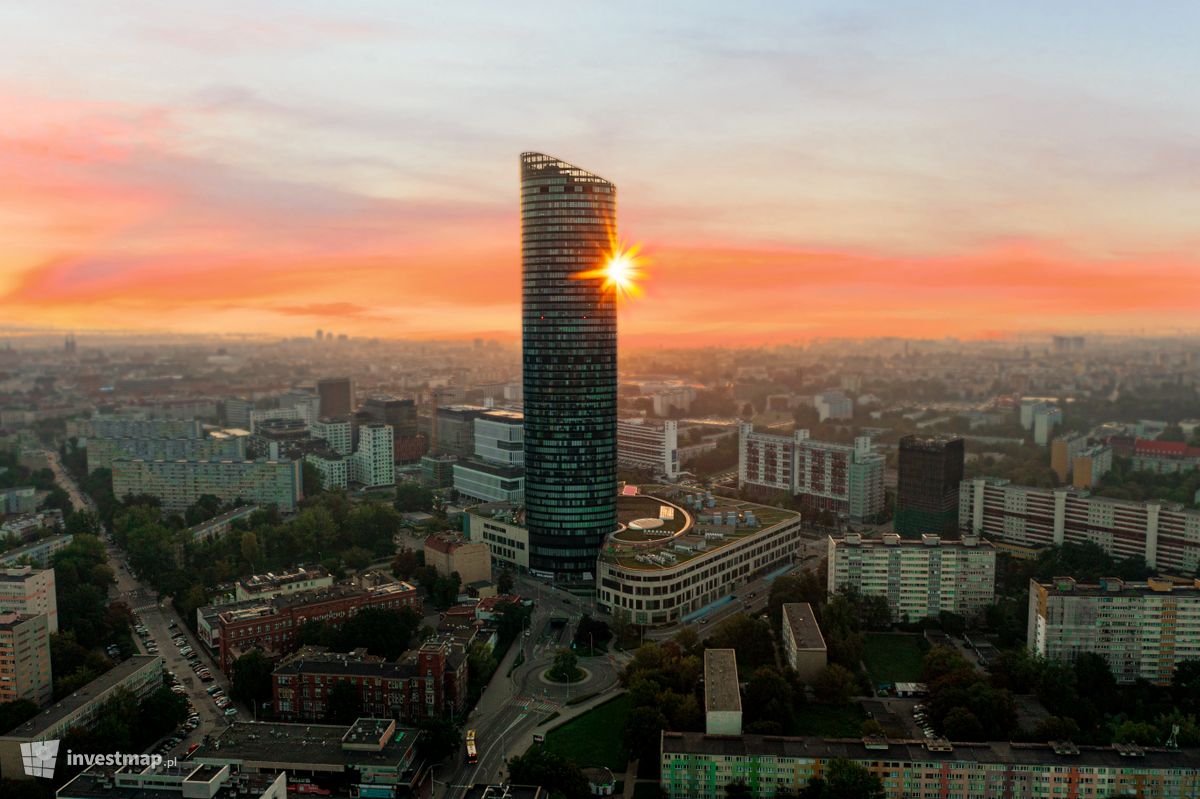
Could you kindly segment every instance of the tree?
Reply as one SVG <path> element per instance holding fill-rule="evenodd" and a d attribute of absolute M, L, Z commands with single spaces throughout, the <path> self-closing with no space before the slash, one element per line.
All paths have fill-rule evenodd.
<path fill-rule="evenodd" d="M 343 623 L 341 627 L 332 634 L 333 646 L 340 651 L 348 651 L 364 646 L 371 654 L 393 660 L 405 652 L 421 621 L 420 617 L 413 609 L 405 607 L 398 610 L 378 608 L 365 608 Z"/>
<path fill-rule="evenodd" d="M 754 799 L 754 792 L 744 780 L 738 780 L 726 784 L 724 787 L 724 794 L 727 799 Z"/>
<path fill-rule="evenodd" d="M 252 707 L 270 700 L 272 695 L 272 675 L 273 665 L 261 650 L 254 650 L 237 658 L 232 665 L 231 692 L 234 698 Z"/>
<path fill-rule="evenodd" d="M 844 758 L 835 758 L 830 760 L 824 771 L 824 784 L 820 795 L 822 799 L 885 799 L 886 795 L 881 781 L 864 766 Z"/>
<path fill-rule="evenodd" d="M 410 579 L 418 567 L 422 565 L 417 552 L 410 548 L 406 547 L 398 550 L 391 564 L 392 574 L 399 579 L 406 580 Z"/>
<path fill-rule="evenodd" d="M 1073 718 L 1056 716 L 1050 716 L 1038 721 L 1034 728 L 1033 737 L 1041 741 L 1072 741 L 1078 738 L 1080 731 L 1079 726 Z"/>
<path fill-rule="evenodd" d="M 844 667 L 832 662 L 819 672 L 813 683 L 814 692 L 820 701 L 828 704 L 844 706 L 849 703 L 850 698 L 857 693 L 857 681 L 853 673 Z"/>
<path fill-rule="evenodd" d="M 396 490 L 396 499 L 394 505 L 395 509 L 401 512 L 431 511 L 433 506 L 433 494 L 431 490 L 415 482 L 409 481 L 397 483 Z"/>
<path fill-rule="evenodd" d="M 497 578 L 497 590 L 500 595 L 507 595 L 513 592 L 515 582 L 515 578 L 511 569 L 506 568 L 500 572 Z"/>
<path fill-rule="evenodd" d="M 640 759 L 654 756 L 660 746 L 661 732 L 668 727 L 668 720 L 658 707 L 650 706 L 640 706 L 632 709 L 628 715 L 624 731 L 624 739 L 629 749 L 631 756 Z"/>
<path fill-rule="evenodd" d="M 26 699 L 20 699 L 0 704 L 0 735 L 4 734 L 37 715 L 39 711 L 38 704 Z"/>
<path fill-rule="evenodd" d="M 962 636 L 967 631 L 967 621 L 965 617 L 960 614 L 949 611 L 940 611 L 938 618 L 938 623 L 941 628 L 946 634 L 954 636 Z"/>
<path fill-rule="evenodd" d="M 342 555 L 347 567 L 359 571 L 363 570 L 371 564 L 372 560 L 372 555 L 371 551 L 360 546 L 354 546 L 344 551 Z"/>
<path fill-rule="evenodd" d="M 780 732 L 787 732 L 791 727 L 795 717 L 795 693 L 792 686 L 778 668 L 773 666 L 764 666 L 756 670 L 751 676 L 746 686 L 744 704 L 747 726 L 755 726 L 761 732 L 763 722 L 775 725 Z"/>
<path fill-rule="evenodd" d="M 302 489 L 305 497 L 312 497 L 320 493 L 323 489 L 323 480 L 321 472 L 314 464 L 304 459 L 301 463 L 302 471 Z"/>
<path fill-rule="evenodd" d="M 249 531 L 242 534 L 240 540 L 240 552 L 242 560 L 250 567 L 252 571 L 257 567 L 260 559 L 260 551 L 258 539 L 255 533 Z"/>
<path fill-rule="evenodd" d="M 1093 652 L 1085 652 L 1078 655 L 1073 665 L 1075 673 L 1077 689 L 1082 696 L 1088 697 L 1100 708 L 1111 707 L 1116 696 L 1117 684 L 1107 660 L 1102 656 Z"/>
<path fill-rule="evenodd" d="M 971 710 L 961 706 L 953 708 L 946 716 L 942 724 L 942 732 L 946 738 L 956 741 L 978 741 L 986 738 L 983 726 L 979 719 Z"/>
<path fill-rule="evenodd" d="M 419 755 L 431 763 L 437 763 L 456 752 L 463 743 L 462 738 L 457 728 L 450 719 L 435 717 L 420 720 L 416 725 L 423 733 L 417 743 Z"/>
<path fill-rule="evenodd" d="M 577 624 L 574 639 L 574 643 L 576 647 L 602 647 L 612 638 L 612 633 L 607 623 L 601 620 L 593 619 L 590 615 L 585 613 Z M 588 654 L 596 654 L 590 650 Z"/>
<path fill-rule="evenodd" d="M 581 679 L 583 675 L 582 671 L 578 668 L 578 658 L 570 648 L 562 648 L 556 653 L 553 664 L 546 674 L 550 679 L 559 682 L 568 683 L 575 682 Z"/>
<path fill-rule="evenodd" d="M 553 794 L 558 792 L 568 799 L 584 799 L 589 796 L 589 789 L 587 780 L 578 766 L 566 757 L 542 747 L 533 747 L 524 754 L 513 758 L 508 762 L 510 784 L 537 785 Z"/>
<path fill-rule="evenodd" d="M 760 666 L 774 663 L 775 655 L 774 648 L 771 638 L 769 622 L 760 618 L 751 618 L 742 612 L 731 616 L 721 622 L 706 641 L 706 648 L 723 648 L 734 649 L 736 653 L 738 668 L 748 673 Z"/>

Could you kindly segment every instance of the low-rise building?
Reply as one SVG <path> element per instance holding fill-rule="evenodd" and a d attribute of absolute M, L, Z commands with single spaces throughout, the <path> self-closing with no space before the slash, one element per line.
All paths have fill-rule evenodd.
<path fill-rule="evenodd" d="M 56 791 L 57 799 L 288 799 L 287 773 L 281 770 L 245 774 L 230 765 L 199 764 L 189 761 L 177 764 L 162 764 L 155 766 L 90 767 Z M 59 752 L 58 759 L 66 760 L 66 752 Z"/>
<path fill-rule="evenodd" d="M 509 568 L 519 573 L 527 573 L 529 564 L 529 548 L 528 531 L 523 522 L 524 516 L 521 508 L 510 503 L 490 503 L 473 507 L 464 514 L 464 530 L 469 540 L 487 543 L 493 565 L 499 568 Z"/>
<path fill-rule="evenodd" d="M 811 683 L 827 664 L 827 649 L 812 607 L 809 603 L 785 603 L 782 607 L 782 638 L 784 654 L 789 666 L 794 670 L 804 682 Z"/>
<path fill-rule="evenodd" d="M 58 701 L 31 719 L 0 736 L 0 779 L 27 779 L 20 753 L 20 744 L 62 738 L 71 728 L 89 728 L 97 719 L 101 709 L 120 689 L 129 690 L 139 701 L 163 686 L 163 659 L 156 655 L 135 655 L 117 665 L 82 688 Z"/>
<path fill-rule="evenodd" d="M 32 615 L 45 614 L 49 634 L 56 634 L 59 628 L 56 592 L 55 573 L 53 568 L 36 568 L 27 565 L 11 567 L 0 567 L 0 612 L 6 611 Z"/>
<path fill-rule="evenodd" d="M 70 545 L 73 539 L 73 534 L 59 534 L 45 537 L 0 553 L 0 566 L 16 566 L 28 564 L 43 568 L 51 565 L 54 554 Z"/>
<path fill-rule="evenodd" d="M 458 493 L 477 502 L 503 502 L 522 503 L 524 498 L 524 467 L 519 465 L 505 465 L 475 460 L 453 462 L 453 486 Z"/>
<path fill-rule="evenodd" d="M 40 706 L 49 702 L 52 697 L 52 678 L 48 627 L 46 614 L 32 614 L 2 611 L 0 615 L 0 704 L 21 700 L 29 700 Z"/>
<path fill-rule="evenodd" d="M 1117 578 L 1105 578 L 1094 584 L 1081 584 L 1069 577 L 1060 577 L 1050 581 L 1031 580 L 1028 612 L 1027 647 L 1031 653 L 1052 660 L 1072 662 L 1082 653 L 1093 653 L 1104 657 L 1118 683 L 1131 683 L 1141 679 L 1160 685 L 1169 685 L 1179 661 L 1200 658 L 1200 579 L 1189 585 L 1178 585 L 1167 580 L 1151 579 L 1145 582 L 1127 582 Z"/>
<path fill-rule="evenodd" d="M 306 567 L 301 566 L 291 570 L 254 575 L 238 580 L 235 584 L 235 601 L 258 600 L 265 600 L 306 591 L 330 587 L 333 583 L 333 576 L 322 566 Z"/>
<path fill-rule="evenodd" d="M 186 532 L 187 539 L 193 542 L 210 541 L 220 539 L 232 531 L 235 523 L 247 519 L 260 508 L 255 505 L 243 505 L 213 518 L 190 527 Z"/>
<path fill-rule="evenodd" d="M 1188 472 L 1200 469 L 1200 447 L 1195 447 L 1183 442 L 1171 442 L 1138 438 L 1133 442 L 1132 467 L 1135 471 L 1148 471 L 1160 474 Z"/>
<path fill-rule="evenodd" d="M 364 648 L 346 653 L 331 652 L 319 647 L 306 647 L 281 661 L 273 672 L 273 706 L 280 719 L 287 721 L 322 721 L 328 717 L 330 697 L 336 685 L 346 683 L 354 688 L 359 715 L 395 719 L 406 725 L 415 725 L 423 719 L 460 716 L 466 709 L 468 677 L 466 651 L 447 637 L 426 640 L 419 648 L 391 661 L 369 655 Z"/>
<path fill-rule="evenodd" d="M 244 773 L 271 773 L 286 770 L 289 780 L 313 785 L 310 794 L 396 799 L 415 795 L 424 776 L 423 763 L 417 756 L 417 745 L 422 732 L 398 725 L 394 719 L 359 718 L 350 726 L 295 723 L 236 722 L 212 736 L 211 742 L 203 744 L 191 757 L 194 762 L 213 765 L 234 764 Z"/>
<path fill-rule="evenodd" d="M 828 590 L 831 595 L 849 587 L 864 595 L 885 597 L 894 620 L 902 622 L 915 622 L 947 611 L 970 617 L 976 616 L 995 600 L 995 548 L 988 542 L 970 534 L 955 541 L 931 534 L 923 535 L 920 540 L 904 539 L 894 533 L 885 533 L 878 539 L 868 538 L 859 533 L 848 533 L 841 537 L 830 536 L 828 540 Z"/>
<path fill-rule="evenodd" d="M 997 545 L 1022 553 L 1066 543 L 1095 543 L 1114 559 L 1142 557 L 1150 569 L 1192 577 L 1200 568 L 1200 512 L 1170 502 L 1123 500 L 1097 496 L 1072 488 L 1044 488 L 1015 485 L 1003 479 L 985 477 L 964 481 L 960 489 L 960 516 L 963 532 L 985 536 Z"/>
<path fill-rule="evenodd" d="M 443 533 L 428 536 L 424 542 L 424 552 L 425 564 L 434 567 L 440 576 L 447 576 L 458 572 L 462 585 L 491 580 L 491 556 L 488 544 L 482 541 L 472 541 L 459 533 Z"/>
<path fill-rule="evenodd" d="M 37 509 L 36 487 L 31 486 L 0 489 L 0 515 L 30 513 Z"/>
<path fill-rule="evenodd" d="M 708 735 L 740 735 L 742 731 L 742 707 L 735 649 L 705 649 L 704 657 L 705 728 Z"/>
<path fill-rule="evenodd" d="M 1007 799 L 1039 799 L 1046 797 L 1097 799 L 1118 796 L 1188 799 L 1200 793 L 1200 750 L 1115 744 L 1108 746 L 1001 742 L 953 743 L 941 740 L 832 739 L 754 735 L 710 735 L 693 732 L 663 732 L 661 748 L 661 787 L 669 799 L 723 799 L 727 784 L 743 782 L 755 799 L 771 799 L 781 790 L 800 792 L 815 778 L 821 778 L 834 759 L 850 760 L 880 779 L 887 799 L 960 799 L 964 797 L 1003 797 Z"/>

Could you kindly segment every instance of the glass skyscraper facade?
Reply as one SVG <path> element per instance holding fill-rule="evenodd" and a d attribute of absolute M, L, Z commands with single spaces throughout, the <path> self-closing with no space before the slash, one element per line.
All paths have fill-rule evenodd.
<path fill-rule="evenodd" d="M 598 274 L 610 256 L 616 230 L 616 187 L 605 179 L 545 154 L 525 153 L 521 157 L 523 292 L 523 359 L 525 483 L 525 519 L 529 534 L 531 571 L 566 582 L 592 581 L 603 540 L 616 528 L 617 331 L 615 290 Z"/>

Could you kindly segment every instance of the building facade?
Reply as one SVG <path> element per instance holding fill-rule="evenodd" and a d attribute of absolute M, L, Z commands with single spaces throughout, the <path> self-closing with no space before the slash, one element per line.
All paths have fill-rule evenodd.
<path fill-rule="evenodd" d="M 789 666 L 796 671 L 802 681 L 812 683 L 827 664 L 827 649 L 812 607 L 809 603 L 784 603 L 782 607 L 782 640 L 784 653 Z"/>
<path fill-rule="evenodd" d="M 458 533 L 432 534 L 425 539 L 423 550 L 426 565 L 433 566 L 440 576 L 448 576 L 454 573 L 458 573 L 463 586 L 478 582 L 488 582 L 491 578 L 491 558 L 488 544 L 482 541 L 473 541 Z"/>
<path fill-rule="evenodd" d="M 133 459 L 113 461 L 113 489 L 116 496 L 147 494 L 160 498 L 163 509 L 169 511 L 183 511 L 205 494 L 214 495 L 225 503 L 239 499 L 263 506 L 274 505 L 283 513 L 295 512 L 298 501 L 303 497 L 301 462 L 264 460 L 244 461 L 150 461 Z"/>
<path fill-rule="evenodd" d="M 470 540 L 482 542 L 488 545 L 493 565 L 499 568 L 508 568 L 522 574 L 529 571 L 529 534 L 523 523 L 523 511 L 510 503 L 492 503 L 478 506 L 464 514 L 464 531 Z"/>
<path fill-rule="evenodd" d="M 958 540 L 943 540 L 939 535 L 925 534 L 920 540 L 904 539 L 895 533 L 884 533 L 880 539 L 869 539 L 858 533 L 848 533 L 839 538 L 829 537 L 827 586 L 830 596 L 849 587 L 866 596 L 884 596 L 895 621 L 916 622 L 948 611 L 973 618 L 995 601 L 995 549 L 990 543 L 970 534 Z"/>
<path fill-rule="evenodd" d="M 391 427 L 385 424 L 371 423 L 359 427 L 357 447 L 349 459 L 348 470 L 349 481 L 367 488 L 395 485 L 394 436 Z"/>
<path fill-rule="evenodd" d="M 965 466 L 965 449 L 963 439 L 958 437 L 909 435 L 901 438 L 899 446 L 898 477 L 894 525 L 896 532 L 913 538 L 926 533 L 951 534 L 958 530 L 959 486 L 963 479 Z"/>
<path fill-rule="evenodd" d="M 455 489 L 463 496 L 482 502 L 503 502 L 522 503 L 524 498 L 523 414 L 513 411 L 495 410 L 481 414 L 474 419 L 473 458 L 453 464 L 453 480 Z"/>
<path fill-rule="evenodd" d="M 846 759 L 861 766 L 880 779 L 887 799 L 963 799 L 967 797 L 1015 799 L 1106 799 L 1117 796 L 1163 799 L 1187 799 L 1200 794 L 1200 751 L 1116 744 L 1102 747 L 1007 742 L 951 743 L 938 739 L 922 742 L 879 739 L 830 739 L 755 735 L 713 736 L 700 733 L 663 732 L 661 750 L 661 786 L 669 799 L 723 799 L 726 784 L 744 782 L 755 799 L 772 799 L 778 791 L 800 792 L 815 778 L 822 778 L 833 759 Z"/>
<path fill-rule="evenodd" d="M 1068 483 L 1072 477 L 1075 458 L 1088 447 L 1087 437 L 1081 434 L 1067 434 L 1055 438 L 1051 443 L 1051 468 L 1055 473 L 1060 483 Z"/>
<path fill-rule="evenodd" d="M 264 600 L 311 590 L 326 588 L 333 584 L 333 577 L 324 567 L 298 567 L 292 570 L 253 575 L 238 580 L 235 584 L 234 600 L 239 602 L 253 599 Z"/>
<path fill-rule="evenodd" d="M 1098 485 L 1105 474 L 1111 470 L 1113 462 L 1113 452 L 1110 446 L 1098 444 L 1083 450 L 1075 456 L 1072 466 L 1072 483 L 1075 488 L 1088 489 Z"/>
<path fill-rule="evenodd" d="M 49 703 L 53 696 L 48 622 L 45 614 L 31 614 L 0 610 L 0 704 L 24 699 L 31 701 L 40 706 Z"/>
<path fill-rule="evenodd" d="M 328 446 L 333 452 L 343 456 L 350 456 L 353 451 L 353 435 L 352 424 L 348 418 L 335 418 L 323 417 L 310 424 L 311 435 L 326 441 Z"/>
<path fill-rule="evenodd" d="M 6 551 L 0 554 L 0 566 L 8 567 L 12 566 L 31 565 L 42 568 L 49 567 L 52 563 L 54 554 L 70 545 L 73 540 L 73 534 L 56 534 L 28 543 Z"/>
<path fill-rule="evenodd" d="M 640 418 L 619 420 L 617 428 L 618 438 L 617 452 L 619 465 L 631 468 L 648 470 L 673 482 L 679 475 L 680 463 L 678 441 L 678 423 L 673 420 L 658 421 Z"/>
<path fill-rule="evenodd" d="M 324 451 L 305 454 L 304 461 L 310 464 L 316 469 L 320 476 L 322 488 L 326 490 L 345 490 L 349 487 L 350 459 L 342 456 L 332 451 Z"/>
<path fill-rule="evenodd" d="M 1031 653 L 1052 660 L 1072 662 L 1082 653 L 1093 653 L 1104 657 L 1118 683 L 1132 683 L 1141 678 L 1157 685 L 1170 685 L 1176 664 L 1183 660 L 1200 658 L 1200 579 L 1188 586 L 1177 585 L 1167 580 L 1151 579 L 1144 583 L 1126 582 L 1118 578 L 1106 578 L 1093 585 L 1079 584 L 1071 577 L 1062 577 L 1047 581 L 1031 580 L 1028 617 L 1027 646 Z"/>
<path fill-rule="evenodd" d="M 466 653 L 447 640 L 429 639 L 417 649 L 391 662 L 368 654 L 362 649 L 347 653 L 328 652 L 322 648 L 307 647 L 281 661 L 273 671 L 273 706 L 282 721 L 323 721 L 328 717 L 330 696 L 337 684 L 348 683 L 354 688 L 360 716 L 395 719 L 406 725 L 414 725 L 425 719 L 461 716 L 466 707 L 468 679 Z"/>
<path fill-rule="evenodd" d="M 129 690 L 139 702 L 163 686 L 163 659 L 156 655 L 134 655 L 111 669 L 82 688 L 48 707 L 33 718 L 0 736 L 0 779 L 29 779 L 23 769 L 19 744 L 62 738 L 71 728 L 89 728 L 95 723 L 103 706 L 121 689 Z"/>
<path fill-rule="evenodd" d="M 397 611 L 403 608 L 410 608 L 420 613 L 421 601 L 415 588 L 411 584 L 400 582 L 386 582 L 369 587 L 345 584 L 273 598 L 248 606 L 244 603 L 218 614 L 220 663 L 221 669 L 228 672 L 230 664 L 241 654 L 256 648 L 271 654 L 287 653 L 295 648 L 296 637 L 304 624 L 310 621 L 327 622 L 337 627 L 361 609 L 372 608 Z"/>
<path fill-rule="evenodd" d="M 853 446 L 811 439 L 808 430 L 800 429 L 789 436 L 756 432 L 750 423 L 742 423 L 739 428 L 739 486 L 763 496 L 782 491 L 799 499 L 805 507 L 837 514 L 855 521 L 869 520 L 884 512 L 885 506 L 884 474 L 885 458 L 873 448 L 870 437 L 857 437 Z"/>
<path fill-rule="evenodd" d="M 55 573 L 53 568 L 36 568 L 26 565 L 22 566 L 0 568 L 0 613 L 5 611 L 31 615 L 45 614 L 49 634 L 55 634 L 59 631 L 56 592 Z"/>
<path fill-rule="evenodd" d="M 1040 548 L 1068 543 L 1095 543 L 1116 560 L 1142 556 L 1150 569 L 1192 577 L 1200 567 L 1200 510 L 1191 510 L 1172 503 L 1131 501 L 1099 497 L 1071 488 L 1042 488 L 1013 485 L 1007 480 L 995 478 L 976 478 L 963 483 L 960 493 L 960 513 L 963 531 L 985 536 L 999 546 L 1021 552 L 1033 552 Z"/>
<path fill-rule="evenodd" d="M 316 386 L 319 399 L 319 417 L 348 417 L 355 411 L 354 380 L 349 377 L 338 377 L 319 380 Z"/>
<path fill-rule="evenodd" d="M 86 444 L 87 466 L 89 473 L 99 468 L 112 468 L 113 461 L 117 459 L 176 460 L 245 460 L 249 433 L 243 430 L 217 430 L 199 438 L 122 438 L 90 437 Z"/>
<path fill-rule="evenodd" d="M 521 154 L 523 301 L 523 387 L 525 422 L 526 518 L 530 541 L 530 571 L 567 582 L 593 580 L 596 558 L 606 536 L 617 528 L 617 338 L 616 291 L 602 276 L 616 236 L 616 188 L 608 180 L 539 152 Z"/>
<path fill-rule="evenodd" d="M 1172 442 L 1142 439 L 1134 439 L 1132 454 L 1132 468 L 1137 471 L 1148 471 L 1160 474 L 1187 472 L 1200 469 L 1200 447 L 1193 447 L 1181 442 Z"/>

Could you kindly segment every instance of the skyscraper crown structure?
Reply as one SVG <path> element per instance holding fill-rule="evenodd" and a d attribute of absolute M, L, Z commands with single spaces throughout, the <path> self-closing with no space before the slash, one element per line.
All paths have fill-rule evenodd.
<path fill-rule="evenodd" d="M 615 293 L 599 275 L 612 253 L 616 229 L 616 188 L 612 183 L 583 169 L 544 154 L 528 152 L 521 155 L 523 298 L 523 367 L 526 524 L 529 532 L 531 572 L 567 583 L 593 580 L 597 556 L 606 536 L 616 529 L 617 330 Z"/>

